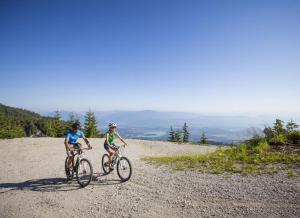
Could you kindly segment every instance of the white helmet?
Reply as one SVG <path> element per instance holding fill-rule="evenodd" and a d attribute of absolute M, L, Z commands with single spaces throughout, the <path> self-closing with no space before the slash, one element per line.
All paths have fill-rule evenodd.
<path fill-rule="evenodd" d="M 108 126 L 110 127 L 108 128 L 116 128 L 117 126 L 117 124 L 112 122 L 111 123 L 110 122 Z"/>

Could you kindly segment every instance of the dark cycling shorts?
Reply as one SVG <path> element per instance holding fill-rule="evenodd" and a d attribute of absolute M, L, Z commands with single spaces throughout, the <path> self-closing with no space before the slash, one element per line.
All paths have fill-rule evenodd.
<path fill-rule="evenodd" d="M 114 149 L 111 147 L 112 146 L 115 146 L 115 144 L 111 144 L 111 146 L 105 142 L 104 145 L 105 150 L 107 150 L 108 152 L 109 148 Z"/>
<path fill-rule="evenodd" d="M 74 151 L 70 151 L 66 149 L 66 153 L 68 157 L 72 157 L 74 155 Z M 79 143 L 76 143 L 72 144 L 72 146 L 75 150 L 76 149 L 80 148 L 81 144 Z"/>

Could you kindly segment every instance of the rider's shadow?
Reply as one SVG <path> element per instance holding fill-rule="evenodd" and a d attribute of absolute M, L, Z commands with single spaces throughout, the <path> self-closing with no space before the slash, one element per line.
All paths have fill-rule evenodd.
<path fill-rule="evenodd" d="M 117 179 L 113 179 L 109 178 L 109 174 L 110 175 L 112 174 L 102 173 L 94 173 L 92 181 L 93 181 L 93 184 L 91 185 L 115 185 L 123 183 L 121 180 Z"/>
<path fill-rule="evenodd" d="M 0 183 L 0 194 L 3 193 L 13 190 L 27 190 L 45 192 L 71 191 L 74 190 L 81 188 L 76 184 L 68 183 L 67 182 L 66 178 L 48 178 L 44 179 L 40 179 L 30 180 L 24 182 L 14 183 Z"/>
<path fill-rule="evenodd" d="M 81 188 L 75 180 L 68 182 L 67 182 L 66 178 L 46 178 L 44 179 L 38 179 L 28 180 L 23 182 L 11 183 L 0 183 L 0 194 L 14 190 L 27 190 L 43 192 L 58 192 L 65 191 L 63 192 L 76 190 Z M 121 184 L 122 182 L 121 180 L 108 178 L 110 174 L 98 173 L 93 174 L 92 182 L 88 185 L 92 186 L 113 185 Z"/>

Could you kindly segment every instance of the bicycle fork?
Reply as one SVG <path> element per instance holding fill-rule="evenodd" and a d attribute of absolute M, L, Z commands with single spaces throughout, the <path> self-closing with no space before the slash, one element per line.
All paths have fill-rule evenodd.
<path fill-rule="evenodd" d="M 83 171 L 81 172 L 86 172 L 86 167 L 84 163 L 85 162 L 81 163 L 81 157 L 79 157 L 78 160 L 78 170 L 80 173 L 83 168 Z"/>

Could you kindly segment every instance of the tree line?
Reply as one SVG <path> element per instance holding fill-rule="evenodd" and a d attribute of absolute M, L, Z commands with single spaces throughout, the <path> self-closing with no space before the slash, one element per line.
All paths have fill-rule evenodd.
<path fill-rule="evenodd" d="M 254 142 L 255 145 L 255 141 L 260 141 L 261 139 L 266 140 L 267 143 L 272 146 L 289 145 L 299 145 L 300 143 L 300 130 L 298 130 L 299 125 L 292 120 L 288 121 L 285 125 L 285 122 L 277 118 L 271 127 L 267 126 L 264 128 L 263 133 L 262 135 L 258 134 L 255 134 L 253 138 L 248 141 L 250 142 Z"/>
<path fill-rule="evenodd" d="M 64 137 L 66 133 L 70 128 L 73 123 L 80 123 L 79 119 L 74 113 L 70 113 L 69 118 L 67 121 L 62 120 L 60 112 L 56 110 L 54 117 L 45 117 L 38 114 L 30 111 L 17 108 L 10 107 L 0 104 L 0 138 L 11 138 L 26 137 L 37 136 L 60 137 Z M 83 125 L 83 129 L 87 137 L 102 137 L 103 135 L 97 128 L 97 123 L 96 118 L 93 112 L 89 110 L 85 115 L 85 120 Z"/>
<path fill-rule="evenodd" d="M 300 145 L 300 130 L 296 129 L 300 126 L 292 120 L 288 121 L 285 125 L 285 122 L 279 119 L 276 119 L 272 127 L 267 126 L 263 129 L 262 134 L 255 133 L 253 137 L 249 140 L 246 140 L 246 142 L 252 142 L 258 140 L 264 139 L 270 145 Z M 190 132 L 189 134 L 187 123 L 186 125 L 186 121 L 181 129 L 174 130 L 172 126 L 170 128 L 168 140 L 169 142 L 184 143 L 189 143 L 189 138 Z M 200 139 L 198 143 L 203 144 L 208 144 L 208 139 L 204 131 L 200 134 Z"/>
<path fill-rule="evenodd" d="M 184 143 L 189 143 L 189 139 L 190 133 L 189 134 L 187 123 L 185 122 L 182 128 L 183 129 L 180 129 L 174 130 L 172 126 L 170 126 L 170 128 L 168 140 L 169 142 Z M 201 134 L 199 143 L 202 144 L 207 144 L 208 140 L 207 142 L 208 138 L 206 136 L 205 132 L 203 131 Z"/>

